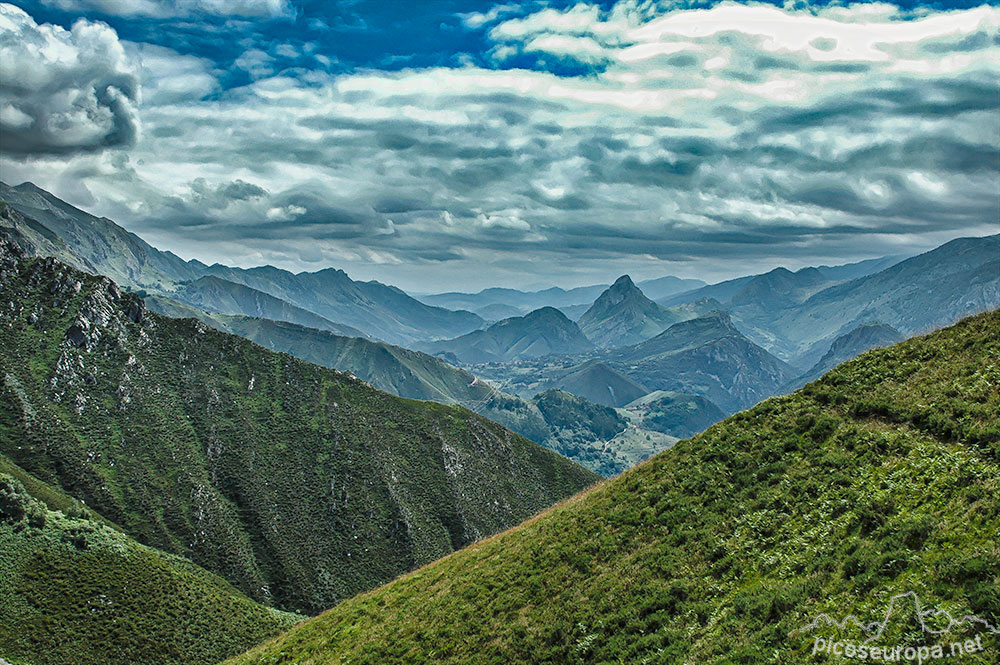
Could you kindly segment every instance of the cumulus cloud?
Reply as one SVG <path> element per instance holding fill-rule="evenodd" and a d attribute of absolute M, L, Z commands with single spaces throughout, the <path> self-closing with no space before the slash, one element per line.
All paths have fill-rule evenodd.
<path fill-rule="evenodd" d="M 247 264 L 265 255 L 292 263 L 317 254 L 371 277 L 413 279 L 409 266 L 445 265 L 480 280 L 522 279 L 536 264 L 575 281 L 595 281 L 629 271 L 653 275 L 670 271 L 702 276 L 715 257 L 743 260 L 747 270 L 779 262 L 859 258 L 927 247 L 961 233 L 987 233 L 998 224 L 1000 8 L 910 13 L 887 4 L 798 9 L 724 3 L 710 8 L 680 9 L 626 0 L 607 10 L 584 2 L 563 10 L 544 8 L 513 18 L 516 7 L 464 18 L 466 26 L 487 36 L 492 53 L 540 58 L 534 70 L 467 65 L 384 72 L 373 69 L 334 76 L 324 71 L 288 70 L 275 75 L 271 54 L 247 52 L 242 64 L 257 77 L 247 86 L 180 104 L 159 104 L 144 110 L 145 139 L 135 147 L 129 171 L 102 168 L 86 179 L 100 210 L 195 256 L 206 243 Z M 219 206 L 209 196 L 197 202 L 196 177 L 212 192 L 229 182 L 257 183 L 267 194 Z M 587 74 L 574 77 L 547 62 L 585 64 Z M 24 119 L 0 106 L 0 118 L 16 127 Z M 177 234 L 178 220 L 200 220 Z M 375 256 L 386 273 L 369 272 Z"/>
<path fill-rule="evenodd" d="M 257 17 L 276 17 L 290 15 L 291 8 L 287 0 L 42 0 L 43 4 L 64 10 L 77 12 L 92 11 L 114 16 L 142 16 L 156 18 L 167 18 L 206 14 L 222 16 Z"/>
<path fill-rule="evenodd" d="M 20 155 L 47 153 L 61 154 L 132 145 L 138 138 L 140 126 L 137 108 L 140 92 L 140 81 L 136 66 L 127 56 L 115 32 L 104 24 L 79 19 L 70 30 L 47 24 L 39 25 L 24 11 L 9 4 L 0 4 L 0 151 Z"/>

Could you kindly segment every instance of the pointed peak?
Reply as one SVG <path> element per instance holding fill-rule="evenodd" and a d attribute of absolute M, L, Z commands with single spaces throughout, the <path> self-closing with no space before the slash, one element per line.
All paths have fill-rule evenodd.
<path fill-rule="evenodd" d="M 615 289 L 636 288 L 634 283 L 628 274 L 626 274 L 619 277 L 613 284 L 610 288 Z"/>

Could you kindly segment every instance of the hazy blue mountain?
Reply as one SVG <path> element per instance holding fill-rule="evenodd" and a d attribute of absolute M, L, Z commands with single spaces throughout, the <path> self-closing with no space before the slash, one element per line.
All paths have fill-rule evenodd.
<path fill-rule="evenodd" d="M 608 285 L 596 285 L 575 288 L 568 290 L 556 287 L 535 291 L 525 291 L 507 288 L 489 288 L 476 293 L 453 292 L 418 296 L 419 300 L 428 304 L 455 310 L 465 309 L 475 311 L 494 305 L 504 305 L 515 309 L 519 315 L 544 307 L 562 308 L 592 302 Z"/>
<path fill-rule="evenodd" d="M 415 347 L 431 354 L 455 359 L 466 364 L 476 364 L 533 358 L 554 354 L 574 354 L 590 350 L 594 346 L 583 334 L 578 326 L 558 310 L 551 307 L 544 307 L 525 316 L 506 319 L 486 328 L 454 339 L 419 344 Z"/>
<path fill-rule="evenodd" d="M 818 266 L 817 268 L 829 281 L 847 281 L 867 276 L 879 272 L 892 266 L 907 258 L 907 255 L 894 255 L 878 258 L 870 259 L 854 263 L 832 266 Z"/>
<path fill-rule="evenodd" d="M 235 315 L 242 315 L 292 323 L 349 337 L 366 337 L 365 333 L 349 326 L 335 323 L 309 311 L 302 309 L 275 297 L 241 284 L 237 284 L 215 276 L 209 275 L 184 284 L 170 293 L 171 297 L 181 302 L 212 313 Z"/>
<path fill-rule="evenodd" d="M 641 281 L 636 284 L 647 297 L 655 301 L 670 296 L 706 286 L 704 281 L 697 279 L 684 279 L 671 276 L 667 276 L 659 278 Z"/>
<path fill-rule="evenodd" d="M 690 302 L 705 298 L 710 298 L 726 304 L 731 297 L 737 293 L 757 275 L 750 275 L 724 281 L 659 299 L 658 304 L 667 307 Z"/>
<path fill-rule="evenodd" d="M 355 327 L 371 335 L 392 343 L 407 344 L 420 340 L 456 336 L 481 327 L 484 323 L 482 318 L 468 311 L 453 311 L 420 303 L 398 288 L 375 282 L 358 282 L 351 280 L 344 271 L 330 268 L 315 272 L 293 273 L 270 266 L 247 269 L 233 268 L 216 264 L 208 268 L 209 274 L 259 290 L 313 312 L 330 320 Z"/>
<path fill-rule="evenodd" d="M 501 303 L 494 303 L 477 309 L 474 312 L 488 322 L 495 322 L 514 317 L 522 316 L 525 313 L 519 308 Z"/>
<path fill-rule="evenodd" d="M 127 231 L 110 220 L 91 215 L 59 199 L 29 182 L 13 187 L 0 182 L 0 200 L 6 201 L 17 211 L 41 224 L 64 242 L 86 265 L 76 267 L 108 276 L 124 285 L 147 289 L 170 289 L 175 282 L 195 279 L 202 275 L 206 265 L 196 261 L 185 261 L 173 254 L 155 249 L 136 235 Z M 39 248 L 40 253 L 44 253 L 46 248 Z"/>
<path fill-rule="evenodd" d="M 667 390 L 705 396 L 730 414 L 777 393 L 795 374 L 791 367 L 752 342 L 736 328 L 726 312 L 715 312 L 705 316 L 675 324 L 656 337 L 631 347 L 615 350 L 607 355 L 616 368 L 638 382 L 654 390 Z"/>
<path fill-rule="evenodd" d="M 795 379 L 786 387 L 787 391 L 795 390 L 812 381 L 819 379 L 827 372 L 841 363 L 854 358 L 862 353 L 875 348 L 890 346 L 903 340 L 904 336 L 895 328 L 879 322 L 870 322 L 861 325 L 847 333 L 836 338 L 821 359 L 808 371 Z"/>

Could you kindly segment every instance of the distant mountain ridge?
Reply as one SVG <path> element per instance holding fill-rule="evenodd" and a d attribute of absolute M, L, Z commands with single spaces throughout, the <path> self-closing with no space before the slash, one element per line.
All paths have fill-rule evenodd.
<path fill-rule="evenodd" d="M 395 343 L 409 343 L 426 339 L 453 337 L 483 327 L 484 319 L 470 312 L 458 312 L 426 305 L 412 298 L 399 289 L 373 281 L 361 282 L 352 280 L 341 270 L 327 269 L 312 273 L 293 273 L 270 266 L 244 269 L 183 260 L 171 253 L 158 250 L 108 219 L 96 217 L 78 209 L 30 183 L 12 187 L 0 182 L 0 198 L 24 216 L 38 223 L 63 242 L 57 246 L 50 242 L 35 242 L 38 253 L 55 256 L 79 269 L 108 276 L 125 287 L 171 296 L 180 286 L 206 276 L 213 276 L 246 286 L 313 313 L 334 323 L 358 329 L 367 335 Z M 38 241 L 40 234 L 34 234 L 32 239 Z"/>
<path fill-rule="evenodd" d="M 488 327 L 454 339 L 418 344 L 417 348 L 431 354 L 453 359 L 464 364 L 478 364 L 540 357 L 552 354 L 571 354 L 584 352 L 593 348 L 591 341 L 584 336 L 577 324 L 570 320 L 560 311 L 552 307 L 543 307 L 524 316 L 505 319 Z"/>
<path fill-rule="evenodd" d="M 547 306 L 560 309 L 573 308 L 583 305 L 589 306 L 610 285 L 601 284 L 568 289 L 554 287 L 542 290 L 529 292 L 506 288 L 490 288 L 474 293 L 450 292 L 446 293 L 415 296 L 425 303 L 456 310 L 465 309 L 478 312 L 486 308 L 502 306 L 516 310 L 521 314 Z M 648 296 L 654 299 L 697 288 L 706 285 L 702 280 L 666 276 L 660 278 L 642 281 L 638 285 Z"/>

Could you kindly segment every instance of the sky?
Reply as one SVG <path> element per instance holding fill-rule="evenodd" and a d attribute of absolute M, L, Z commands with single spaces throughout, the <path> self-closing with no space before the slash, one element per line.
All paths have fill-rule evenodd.
<path fill-rule="evenodd" d="M 375 279 L 420 292 L 606 283 L 623 273 L 642 280 L 670 274 L 712 281 L 782 266 L 793 268 L 925 251 L 954 237 L 1000 233 L 1000 7 L 975 3 L 757 3 L 667 1 L 486 3 L 461 0 L 345 0 L 32 0 L 0 5 L 0 179 L 12 185 L 29 180 L 79 207 L 113 219 L 153 244 L 184 257 L 247 267 L 270 264 L 296 271 L 339 267 L 356 279 Z"/>

